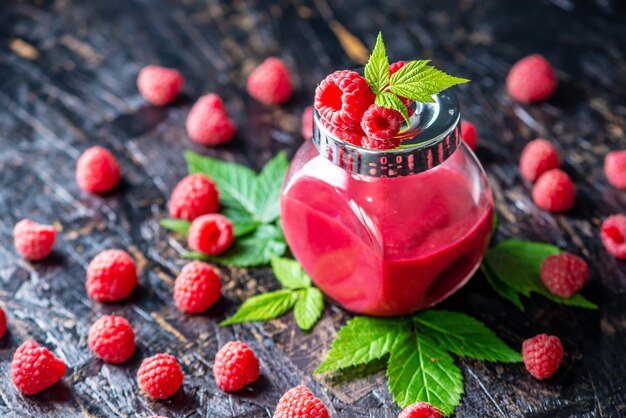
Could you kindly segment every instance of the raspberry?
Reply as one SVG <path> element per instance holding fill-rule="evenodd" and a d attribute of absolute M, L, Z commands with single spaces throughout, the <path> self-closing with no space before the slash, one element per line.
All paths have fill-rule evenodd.
<path fill-rule="evenodd" d="M 28 219 L 23 219 L 15 225 L 13 233 L 14 237 L 14 244 L 18 253 L 25 259 L 34 260 L 38 260 L 46 258 L 51 252 L 56 238 L 56 231 L 52 225 L 47 225 L 39 224 Z"/>
<path fill-rule="evenodd" d="M 366 80 L 357 73 L 349 70 L 337 71 L 329 75 L 317 86 L 315 94 L 315 107 L 318 111 L 325 122 L 336 128 L 357 130 L 364 113 L 374 101 L 375 96 L 370 89 Z"/>
<path fill-rule="evenodd" d="M 194 250 L 210 255 L 217 255 L 223 252 L 230 247 L 234 239 L 233 230 L 233 226 L 230 220 L 224 216 L 219 214 L 208 214 L 196 218 L 192 223 L 189 232 L 188 242 L 190 247 Z"/>
<path fill-rule="evenodd" d="M 27 341 L 20 346 L 16 351 L 11 362 L 11 378 L 18 391 L 26 395 L 33 395 L 51 386 L 60 380 L 64 375 L 66 371 L 66 366 L 63 360 L 56 357 L 51 351 L 44 347 L 40 347 L 36 341 Z"/>
<path fill-rule="evenodd" d="M 202 215 L 217 212 L 219 207 L 219 194 L 215 185 L 211 179 L 202 174 L 192 174 L 182 179 L 176 186 L 173 191 L 168 205 L 170 214 L 174 218 L 179 218 L 190 221 Z"/>
<path fill-rule="evenodd" d="M 322 117 L 322 126 L 330 133 L 341 140 L 349 143 L 354 145 L 361 146 L 365 135 L 360 126 L 359 126 L 354 129 L 336 127 L 326 121 Z"/>
<path fill-rule="evenodd" d="M 557 81 L 551 64 L 541 55 L 535 54 L 523 58 L 513 65 L 508 74 L 506 80 L 506 85 L 509 93 L 514 100 L 523 103 L 532 103 L 542 101 L 550 98 L 556 90 L 557 86 Z"/>
<path fill-rule="evenodd" d="M 213 370 L 217 385 L 223 390 L 227 392 L 234 392 L 239 390 L 258 379 L 260 374 L 260 364 L 255 354 L 245 343 L 238 341 L 230 341 L 221 348 L 217 353 L 215 358 Z"/>
<path fill-rule="evenodd" d="M 236 127 L 225 108 L 221 99 L 217 94 L 209 94 L 199 98 L 197 102 L 192 107 L 186 121 L 186 129 L 189 136 L 195 142 L 205 145 L 219 145 L 227 142 L 236 134 Z"/>
<path fill-rule="evenodd" d="M 414 100 L 406 98 L 399 96 L 400 99 L 407 108 L 408 115 L 411 116 L 415 111 L 415 110 L 412 105 L 414 102 Z M 405 66 L 407 62 L 405 61 L 398 61 L 391 64 L 390 65 L 390 76 L 397 72 L 400 69 Z"/>
<path fill-rule="evenodd" d="M 318 398 L 304 385 L 300 385 L 286 392 L 280 399 L 277 405 L 273 418 L 329 418 L 329 414 L 327 409 L 323 402 Z"/>
<path fill-rule="evenodd" d="M 425 402 L 417 402 L 417 403 L 410 405 L 404 409 L 403 409 L 398 418 L 443 418 L 439 410 L 430 404 Z"/>
<path fill-rule="evenodd" d="M 555 336 L 550 336 L 546 334 L 540 334 L 523 342 L 522 351 L 523 360 L 527 369 L 532 376 L 541 380 L 545 379 L 553 375 L 559 367 L 563 358 L 564 352 L 560 339 Z"/>
<path fill-rule="evenodd" d="M 7 328 L 7 322 L 6 315 L 1 306 L 0 308 L 0 338 L 1 338 L 5 335 Z"/>
<path fill-rule="evenodd" d="M 604 165 L 605 173 L 609 181 L 609 183 L 618 188 L 626 190 L 626 149 L 621 151 L 616 151 L 610 152 L 606 155 Z"/>
<path fill-rule="evenodd" d="M 396 137 L 400 129 L 400 119 L 397 111 L 374 104 L 373 103 L 364 114 L 361 123 L 361 127 L 367 136 L 363 140 L 363 146 L 367 148 L 376 149 L 393 149 L 400 145 L 401 140 Z"/>
<path fill-rule="evenodd" d="M 302 117 L 302 124 L 301 133 L 302 137 L 306 140 L 310 140 L 313 135 L 313 107 L 308 105 L 303 112 Z"/>
<path fill-rule="evenodd" d="M 461 136 L 466 145 L 473 151 L 476 151 L 478 146 L 478 141 L 479 137 L 475 126 L 472 122 L 466 121 L 461 121 Z"/>
<path fill-rule="evenodd" d="M 106 301 L 115 301 L 123 299 L 129 296 L 137 284 L 137 276 L 135 264 L 133 260 L 126 252 L 116 249 L 101 251 L 90 263 L 87 270 L 86 289 L 88 294 L 92 299 L 103 302 Z"/>
<path fill-rule="evenodd" d="M 543 262 L 541 268 L 541 280 L 549 291 L 553 294 L 565 298 L 569 298 L 581 289 L 587 281 L 589 274 L 589 269 L 587 263 L 581 258 L 569 253 L 564 253 L 547 257 Z"/>
<path fill-rule="evenodd" d="M 143 360 L 138 370 L 137 374 L 138 382 L 142 390 L 151 397 L 157 399 L 166 399 L 175 393 L 182 385 L 184 377 L 181 367 L 175 357 L 169 354 L 157 354 Z"/>
<path fill-rule="evenodd" d="M 109 315 L 101 318 L 92 325 L 89 331 L 88 340 L 89 346 L 96 356 L 108 363 L 117 364 L 127 361 L 135 351 L 135 334 L 129 322 L 124 318 L 113 315 Z"/>
<path fill-rule="evenodd" d="M 162 106 L 171 102 L 179 95 L 184 83 L 184 78 L 177 70 L 165 67 L 153 65 L 148 65 L 141 70 L 137 79 L 137 86 L 142 96 L 149 102 L 158 106 Z"/>
<path fill-rule="evenodd" d="M 188 313 L 200 313 L 204 311 L 216 302 L 221 296 L 221 282 L 219 277 L 213 268 L 207 264 L 199 261 L 193 261 L 184 266 L 181 272 L 176 279 L 174 291 L 174 299 L 178 308 Z"/>
<path fill-rule="evenodd" d="M 269 105 L 273 105 L 280 104 L 288 100 L 292 96 L 293 88 L 290 74 L 288 68 L 282 60 L 274 57 L 268 58 L 251 73 L 247 80 L 247 91 L 252 97 L 262 103 Z"/>
<path fill-rule="evenodd" d="M 532 192 L 532 197 L 536 205 L 541 208 L 553 212 L 560 212 L 570 210 L 574 203 L 576 190 L 572 181 L 566 173 L 559 169 L 552 169 L 541 175 L 534 186 Z"/>
<path fill-rule="evenodd" d="M 552 169 L 558 168 L 560 163 L 558 153 L 555 147 L 547 140 L 539 138 L 529 142 L 522 151 L 519 165 L 520 173 L 522 177 L 529 181 L 534 182 L 545 172 Z"/>
<path fill-rule="evenodd" d="M 113 154 L 105 148 L 99 146 L 95 146 L 86 150 L 80 157 L 77 162 L 76 171 L 76 180 L 80 188 L 88 192 L 99 193 L 105 192 L 114 188 L 120 180 L 121 174 L 119 163 Z"/>
<path fill-rule="evenodd" d="M 626 216 L 619 214 L 618 214 L 607 217 L 603 222 L 601 228 L 601 240 L 608 253 L 619 259 L 626 259 Z"/>

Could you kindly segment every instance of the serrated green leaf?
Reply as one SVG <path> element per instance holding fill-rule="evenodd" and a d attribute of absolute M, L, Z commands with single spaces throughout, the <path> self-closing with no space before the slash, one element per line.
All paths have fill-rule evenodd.
<path fill-rule="evenodd" d="M 350 367 L 365 364 L 388 355 L 394 343 L 400 338 L 411 332 L 411 322 L 405 318 L 384 318 L 356 317 L 351 320 L 337 333 L 337 337 L 333 342 L 325 360 L 317 368 L 314 373 L 318 373 L 341 370 Z"/>
<path fill-rule="evenodd" d="M 408 126 L 410 123 L 409 118 L 408 111 L 406 107 L 403 103 L 395 94 L 387 92 L 382 92 L 376 96 L 375 101 L 376 104 L 383 107 L 399 111 L 400 112 Z"/>
<path fill-rule="evenodd" d="M 274 274 L 283 287 L 291 289 L 299 289 L 311 287 L 311 281 L 297 261 L 291 259 L 272 256 L 271 259 L 271 266 Z"/>
<path fill-rule="evenodd" d="M 444 72 L 428 65 L 429 60 L 419 60 L 417 61 L 411 61 L 401 68 L 391 76 L 390 83 L 390 91 L 400 96 L 426 103 L 434 102 L 433 95 L 455 85 L 468 82 L 469 80 L 448 75 Z"/>
<path fill-rule="evenodd" d="M 573 306 L 581 308 L 590 309 L 597 309 L 598 305 L 590 301 L 580 294 L 575 294 L 569 298 L 564 298 L 551 294 L 546 288 L 539 290 L 535 290 L 536 293 L 538 293 L 554 302 L 564 305 Z"/>
<path fill-rule="evenodd" d="M 415 315 L 413 318 L 422 334 L 428 336 L 438 343 L 443 348 L 460 356 L 481 360 L 505 362 L 521 362 L 522 358 L 518 351 L 513 350 L 507 345 L 494 333 L 481 322 L 469 316 L 460 313 L 442 310 L 428 310 Z"/>
<path fill-rule="evenodd" d="M 503 298 L 511 302 L 522 311 L 524 311 L 524 307 L 520 298 L 519 292 L 507 284 L 503 282 L 494 275 L 490 270 L 486 262 L 483 262 L 480 267 L 481 271 L 484 275 L 488 282 L 492 287 L 497 294 Z"/>
<path fill-rule="evenodd" d="M 428 402 L 436 407 L 445 415 L 451 415 L 458 404 L 464 391 L 463 378 L 460 369 L 455 365 L 451 356 L 430 337 L 416 333 L 405 335 L 392 346 L 387 370 L 389 390 L 393 395 L 395 400 L 402 408 L 419 401 Z"/>
<path fill-rule="evenodd" d="M 248 299 L 244 302 L 233 316 L 221 322 L 219 326 L 231 325 L 237 323 L 257 321 L 264 321 L 277 318 L 285 314 L 293 307 L 297 300 L 297 296 L 295 292 L 287 289 L 282 289 L 274 292 L 265 293 L 254 296 Z"/>
<path fill-rule="evenodd" d="M 389 62 L 385 48 L 381 32 L 379 32 L 375 46 L 364 69 L 364 75 L 372 91 L 377 94 L 381 92 L 381 90 L 385 88 L 389 82 L 390 75 L 389 66 Z"/>
<path fill-rule="evenodd" d="M 166 218 L 159 221 L 160 225 L 167 229 L 178 233 L 188 237 L 190 225 L 191 227 L 191 222 L 185 220 L 179 219 Z"/>
<path fill-rule="evenodd" d="M 233 223 L 234 233 L 235 238 L 242 237 L 254 231 L 260 225 L 259 221 L 254 220 L 250 214 L 246 211 L 240 208 L 225 207 L 221 209 L 221 213 L 229 219 Z"/>
<path fill-rule="evenodd" d="M 270 223 L 277 219 L 279 215 L 279 207 L 280 193 L 282 186 L 283 180 L 287 172 L 289 164 L 285 152 L 280 152 L 264 166 L 257 178 L 254 189 L 254 203 L 258 219 L 265 223 Z"/>
<path fill-rule="evenodd" d="M 322 315 L 324 308 L 323 294 L 320 290 L 314 287 L 311 287 L 299 292 L 305 292 L 300 296 L 299 296 L 294 307 L 294 317 L 298 327 L 304 331 L 308 331 L 315 325 Z"/>

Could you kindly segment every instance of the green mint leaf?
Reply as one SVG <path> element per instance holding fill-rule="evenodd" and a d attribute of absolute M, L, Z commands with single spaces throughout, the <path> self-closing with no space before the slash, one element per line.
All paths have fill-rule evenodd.
<path fill-rule="evenodd" d="M 364 69 L 364 75 L 371 89 L 374 93 L 378 94 L 386 87 L 389 82 L 390 75 L 389 66 L 389 62 L 386 51 L 381 32 L 379 32 L 375 46 Z"/>
<path fill-rule="evenodd" d="M 498 295 L 512 303 L 522 311 L 524 311 L 524 307 L 520 298 L 519 292 L 504 282 L 499 279 L 492 273 L 487 264 L 483 262 L 480 267 L 481 270 L 488 282 L 494 290 Z"/>
<path fill-rule="evenodd" d="M 451 415 L 458 404 L 464 391 L 463 377 L 460 370 L 455 364 L 451 356 L 433 338 L 417 333 L 411 333 L 398 340 L 391 350 L 387 370 L 389 390 L 393 395 L 396 402 L 403 408 L 418 401 L 428 402 L 441 410 L 444 415 Z"/>
<path fill-rule="evenodd" d="M 314 287 L 311 287 L 299 292 L 304 292 L 304 294 L 298 297 L 294 307 L 294 318 L 299 328 L 304 331 L 308 331 L 315 325 L 322 315 L 324 308 L 323 294 L 320 290 Z"/>
<path fill-rule="evenodd" d="M 428 65 L 429 60 L 420 60 L 418 61 L 411 61 L 404 66 L 391 76 L 390 83 L 390 91 L 400 96 L 426 103 L 434 102 L 433 95 L 455 85 L 468 82 L 469 80 L 448 75 L 444 72 Z"/>
<path fill-rule="evenodd" d="M 287 289 L 283 289 L 273 292 L 265 293 L 251 297 L 244 302 L 233 316 L 221 322 L 219 326 L 231 325 L 237 323 L 257 321 L 265 321 L 277 318 L 288 312 L 294 305 L 297 299 L 296 293 Z"/>
<path fill-rule="evenodd" d="M 291 259 L 272 256 L 270 261 L 272 269 L 276 277 L 283 287 L 291 289 L 299 289 L 311 287 L 311 281 L 297 261 Z"/>
<path fill-rule="evenodd" d="M 184 236 L 188 236 L 190 225 L 191 227 L 191 222 L 185 220 L 179 219 L 166 218 L 159 221 L 160 225 L 167 229 L 178 233 Z"/>
<path fill-rule="evenodd" d="M 260 225 L 259 221 L 254 220 L 250 214 L 246 211 L 240 208 L 225 207 L 221 209 L 221 213 L 228 218 L 233 224 L 234 231 L 234 235 L 236 238 L 244 236 L 254 231 Z"/>
<path fill-rule="evenodd" d="M 559 304 L 571 306 L 588 309 L 597 309 L 598 305 L 590 301 L 580 294 L 575 294 L 569 298 L 564 298 L 551 294 L 546 288 L 539 290 L 535 291 L 550 300 Z"/>
<path fill-rule="evenodd" d="M 337 333 L 337 337 L 333 342 L 325 360 L 317 368 L 314 373 L 318 373 L 342 370 L 354 366 L 367 364 L 375 360 L 380 359 L 389 354 L 391 348 L 396 341 L 406 335 L 411 333 L 411 322 L 405 318 L 384 318 L 356 317 L 351 320 Z"/>
<path fill-rule="evenodd" d="M 265 223 L 271 223 L 279 217 L 279 204 L 281 187 L 289 165 L 285 152 L 281 152 L 267 163 L 259 174 L 254 189 L 254 203 L 257 215 L 259 220 Z"/>
<path fill-rule="evenodd" d="M 375 100 L 375 104 L 383 107 L 392 109 L 400 112 L 408 126 L 410 123 L 409 118 L 408 111 L 406 107 L 403 103 L 395 94 L 387 92 L 382 92 L 376 96 Z"/>
<path fill-rule="evenodd" d="M 441 310 L 428 310 L 414 316 L 413 319 L 419 327 L 423 335 L 427 335 L 448 351 L 452 352 L 460 356 L 481 360 L 505 362 L 521 362 L 522 358 L 518 351 L 513 350 L 481 322 L 464 314 Z"/>

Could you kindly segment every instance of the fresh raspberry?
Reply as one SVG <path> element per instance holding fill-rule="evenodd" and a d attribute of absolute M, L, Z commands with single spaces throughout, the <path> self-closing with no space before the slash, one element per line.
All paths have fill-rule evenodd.
<path fill-rule="evenodd" d="M 302 117 L 302 124 L 301 133 L 302 137 L 306 140 L 310 140 L 313 135 L 313 107 L 308 105 L 303 112 Z"/>
<path fill-rule="evenodd" d="M 398 118 L 399 111 L 372 104 L 364 114 L 361 123 L 361 127 L 367 136 L 363 140 L 363 146 L 367 148 L 376 149 L 392 149 L 400 145 L 401 140 L 396 137 L 400 129 L 400 118 Z"/>
<path fill-rule="evenodd" d="M 184 266 L 181 272 L 176 279 L 174 291 L 174 299 L 178 308 L 188 313 L 201 313 L 214 304 L 221 296 L 221 282 L 219 277 L 215 270 L 207 264 L 199 261 L 193 261 Z"/>
<path fill-rule="evenodd" d="M 234 392 L 239 390 L 258 379 L 260 374 L 260 364 L 255 354 L 245 343 L 238 341 L 230 341 L 221 348 L 217 353 L 215 358 L 213 370 L 217 385 L 223 390 L 227 392 Z"/>
<path fill-rule="evenodd" d="M 28 219 L 23 219 L 15 225 L 13 233 L 14 237 L 14 244 L 18 253 L 25 259 L 34 260 L 39 260 L 45 258 L 51 253 L 56 237 L 56 231 L 52 225 L 39 224 Z"/>
<path fill-rule="evenodd" d="M 442 418 L 442 415 L 439 410 L 430 404 L 425 402 L 417 402 L 417 403 L 410 405 L 404 409 L 403 409 L 398 418 Z"/>
<path fill-rule="evenodd" d="M 412 105 L 414 102 L 414 100 L 399 96 L 400 99 L 406 107 L 407 109 L 408 115 L 410 116 L 414 114 L 415 110 Z M 397 72 L 400 69 L 406 65 L 408 63 L 405 61 L 398 61 L 391 64 L 389 69 L 390 71 L 390 76 Z"/>
<path fill-rule="evenodd" d="M 557 87 L 557 81 L 551 64 L 541 55 L 535 54 L 526 57 L 520 60 L 511 67 L 506 79 L 506 85 L 509 93 L 514 100 L 523 103 L 532 103 L 542 101 L 552 97 Z"/>
<path fill-rule="evenodd" d="M 224 216 L 219 214 L 208 214 L 196 218 L 192 223 L 189 232 L 188 242 L 191 249 L 210 255 L 217 255 L 223 252 L 230 247 L 234 239 L 233 226 L 230 220 Z"/>
<path fill-rule="evenodd" d="M 565 298 L 569 298 L 581 289 L 587 281 L 589 274 L 589 268 L 586 262 L 581 258 L 572 254 L 566 253 L 559 254 L 547 257 L 543 262 L 541 268 L 541 280 L 548 290 L 553 294 Z"/>
<path fill-rule="evenodd" d="M 111 249 L 100 252 L 90 263 L 87 270 L 86 289 L 88 294 L 92 299 L 103 302 L 120 300 L 128 297 L 137 285 L 137 275 L 134 260 L 126 252 L 116 249 Z"/>
<path fill-rule="evenodd" d="M 121 175 L 121 170 L 118 161 L 112 153 L 103 147 L 95 146 L 86 150 L 80 157 L 77 162 L 76 171 L 76 180 L 80 188 L 88 192 L 99 193 L 105 192 L 114 188 L 119 182 Z"/>
<path fill-rule="evenodd" d="M 461 121 L 461 136 L 466 145 L 473 151 L 477 151 L 478 143 L 479 136 L 477 130 L 475 126 L 472 122 L 466 121 Z"/>
<path fill-rule="evenodd" d="M 329 75 L 317 86 L 315 94 L 315 107 L 321 115 L 323 121 L 337 128 L 357 130 L 364 113 L 374 101 L 375 97 L 374 93 L 370 89 L 366 80 L 357 73 L 349 70 L 337 71 Z"/>
<path fill-rule="evenodd" d="M 527 369 L 532 376 L 541 380 L 545 379 L 553 375 L 559 367 L 563 358 L 564 352 L 560 339 L 555 336 L 550 336 L 546 334 L 540 334 L 523 342 L 522 351 L 523 360 Z"/>
<path fill-rule="evenodd" d="M 113 315 L 109 315 L 101 318 L 92 325 L 89 331 L 88 340 L 89 346 L 96 356 L 108 363 L 117 364 L 127 361 L 135 351 L 135 334 L 130 324 L 125 318 Z"/>
<path fill-rule="evenodd" d="M 521 154 L 519 166 L 521 176 L 530 182 L 534 182 L 545 172 L 559 167 L 560 161 L 558 153 L 555 147 L 547 140 L 539 138 L 529 142 L 524 148 Z"/>
<path fill-rule="evenodd" d="M 341 140 L 357 146 L 361 146 L 364 138 L 365 134 L 359 126 L 353 129 L 334 126 L 322 118 L 322 125 L 328 132 Z"/>
<path fill-rule="evenodd" d="M 286 392 L 280 399 L 277 405 L 273 418 L 329 418 L 329 414 L 327 409 L 323 402 L 318 398 L 304 385 L 300 385 Z"/>
<path fill-rule="evenodd" d="M 537 181 L 532 190 L 532 197 L 536 205 L 541 208 L 553 212 L 561 212 L 571 209 L 574 203 L 576 191 L 573 183 L 569 176 L 563 171 L 559 169 L 552 169 L 542 174 Z"/>
<path fill-rule="evenodd" d="M 604 165 L 605 173 L 609 181 L 609 183 L 618 188 L 626 190 L 626 149 L 621 151 L 616 151 L 610 152 L 606 155 Z"/>
<path fill-rule="evenodd" d="M 177 70 L 165 67 L 153 65 L 148 65 L 141 70 L 137 79 L 137 86 L 142 96 L 149 102 L 158 106 L 162 106 L 172 102 L 180 93 L 184 83 L 184 78 Z"/>
<path fill-rule="evenodd" d="M 6 315 L 1 306 L 0 308 L 0 338 L 1 338 L 5 335 L 7 328 L 7 322 Z"/>
<path fill-rule="evenodd" d="M 27 341 L 20 346 L 16 351 L 11 362 L 11 378 L 18 391 L 26 395 L 33 395 L 51 386 L 60 380 L 64 375 L 66 371 L 66 366 L 63 360 L 56 357 L 51 351 L 44 347 L 40 347 L 36 341 Z"/>
<path fill-rule="evenodd" d="M 607 217 L 603 222 L 601 226 L 601 239 L 604 246 L 609 254 L 618 259 L 626 259 L 626 216 L 621 214 L 618 214 Z"/>
<path fill-rule="evenodd" d="M 288 68 L 282 60 L 274 57 L 268 58 L 251 73 L 247 80 L 247 91 L 252 97 L 262 103 L 269 105 L 273 105 L 280 104 L 288 100 L 292 96 L 293 88 L 290 74 Z"/>
<path fill-rule="evenodd" d="M 182 385 L 184 377 L 181 367 L 175 357 L 169 354 L 157 354 L 143 360 L 138 370 L 137 375 L 139 385 L 144 392 L 153 398 L 158 399 L 166 399 L 175 393 Z"/>
<path fill-rule="evenodd" d="M 168 206 L 171 217 L 191 221 L 202 215 L 217 212 L 219 207 L 219 193 L 213 181 L 205 175 L 200 173 L 190 175 L 184 178 L 177 184 L 172 193 Z"/>
<path fill-rule="evenodd" d="M 209 94 L 199 98 L 197 102 L 192 107 L 186 121 L 186 129 L 189 136 L 192 140 L 198 143 L 211 146 L 226 143 L 236 134 L 236 127 L 234 123 L 231 119 L 220 97 L 215 94 Z"/>

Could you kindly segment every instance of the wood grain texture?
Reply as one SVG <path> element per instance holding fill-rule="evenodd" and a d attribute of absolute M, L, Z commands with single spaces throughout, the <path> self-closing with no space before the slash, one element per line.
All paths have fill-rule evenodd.
<path fill-rule="evenodd" d="M 548 241 L 589 258 L 594 271 L 584 294 L 601 306 L 596 312 L 558 306 L 538 297 L 529 300 L 525 314 L 495 295 L 480 275 L 442 306 L 479 317 L 515 348 L 523 339 L 543 331 L 562 337 L 568 357 L 556 377 L 544 383 L 532 379 L 521 365 L 504 365 L 457 359 L 466 381 L 466 395 L 457 411 L 457 417 L 626 417 L 626 370 L 622 357 L 626 349 L 626 264 L 607 256 L 598 238 L 599 223 L 606 215 L 626 211 L 626 194 L 607 185 L 600 163 L 608 149 L 626 148 L 626 9 L 620 0 L 577 1 L 573 0 L 507 2 L 492 0 L 364 1 L 352 0 L 193 0 L 25 1 L 5 0 L 0 7 L 0 301 L 10 315 L 9 335 L 0 340 L 0 417 L 97 417 L 162 415 L 172 417 L 271 417 L 275 403 L 286 389 L 305 382 L 329 407 L 332 417 L 395 417 L 399 411 L 388 392 L 384 374 L 334 385 L 311 375 L 348 314 L 331 303 L 313 333 L 303 336 L 289 316 L 269 323 L 218 328 L 218 321 L 233 313 L 243 297 L 278 286 L 268 269 L 247 270 L 222 268 L 226 297 L 204 315 L 180 314 L 171 300 L 173 280 L 184 262 L 177 256 L 183 245 L 157 225 L 171 189 L 186 173 L 181 151 L 186 149 L 259 168 L 280 149 L 293 153 L 301 143 L 299 122 L 302 109 L 310 103 L 315 83 L 332 70 L 360 65 L 380 28 L 383 32 L 390 55 L 398 59 L 427 58 L 448 72 L 474 80 L 471 84 L 457 88 L 466 118 L 476 122 L 482 138 L 478 154 L 490 177 L 501 221 L 499 236 Z M 536 210 L 515 167 L 524 142 L 538 136 L 555 140 L 579 191 L 575 211 L 555 216 Z M 102 305 L 89 300 L 84 290 L 85 267 L 96 253 L 110 247 L 126 248 L 138 261 L 141 285 L 128 302 Z M 44 343 L 67 362 L 69 369 L 64 381 L 34 398 L 18 395 L 7 377 L 12 352 L 29 337 Z M 561 84 L 554 99 L 538 106 L 518 106 L 505 95 L 503 81 L 510 64 L 533 51 L 544 54 L 555 64 Z M 194 99 L 207 91 L 222 94 L 240 130 L 232 145 L 206 149 L 189 142 L 184 131 L 184 119 Z M 249 342 L 263 363 L 263 377 L 240 395 L 227 395 L 218 390 L 212 377 L 212 360 L 219 346 L 236 337 Z M 110 366 L 92 358 L 86 342 L 87 329 L 99 316 L 109 313 L 125 315 L 136 328 L 138 352 L 123 366 Z M 299 92 L 284 108 L 264 107 L 245 94 L 245 75 L 268 55 L 282 56 L 293 70 Z M 81 192 L 73 179 L 75 160 L 86 147 L 99 143 L 118 154 L 125 174 L 121 185 L 111 193 L 100 197 Z M 160 351 L 171 352 L 182 362 L 186 377 L 183 390 L 166 402 L 153 402 L 140 394 L 134 374 L 142 358 Z M 178 68 L 186 77 L 185 95 L 167 108 L 148 107 L 137 91 L 134 80 L 141 67 L 152 62 Z M 29 263 L 18 258 L 12 245 L 12 227 L 22 216 L 54 223 L 60 233 L 53 255 L 43 262 Z"/>

